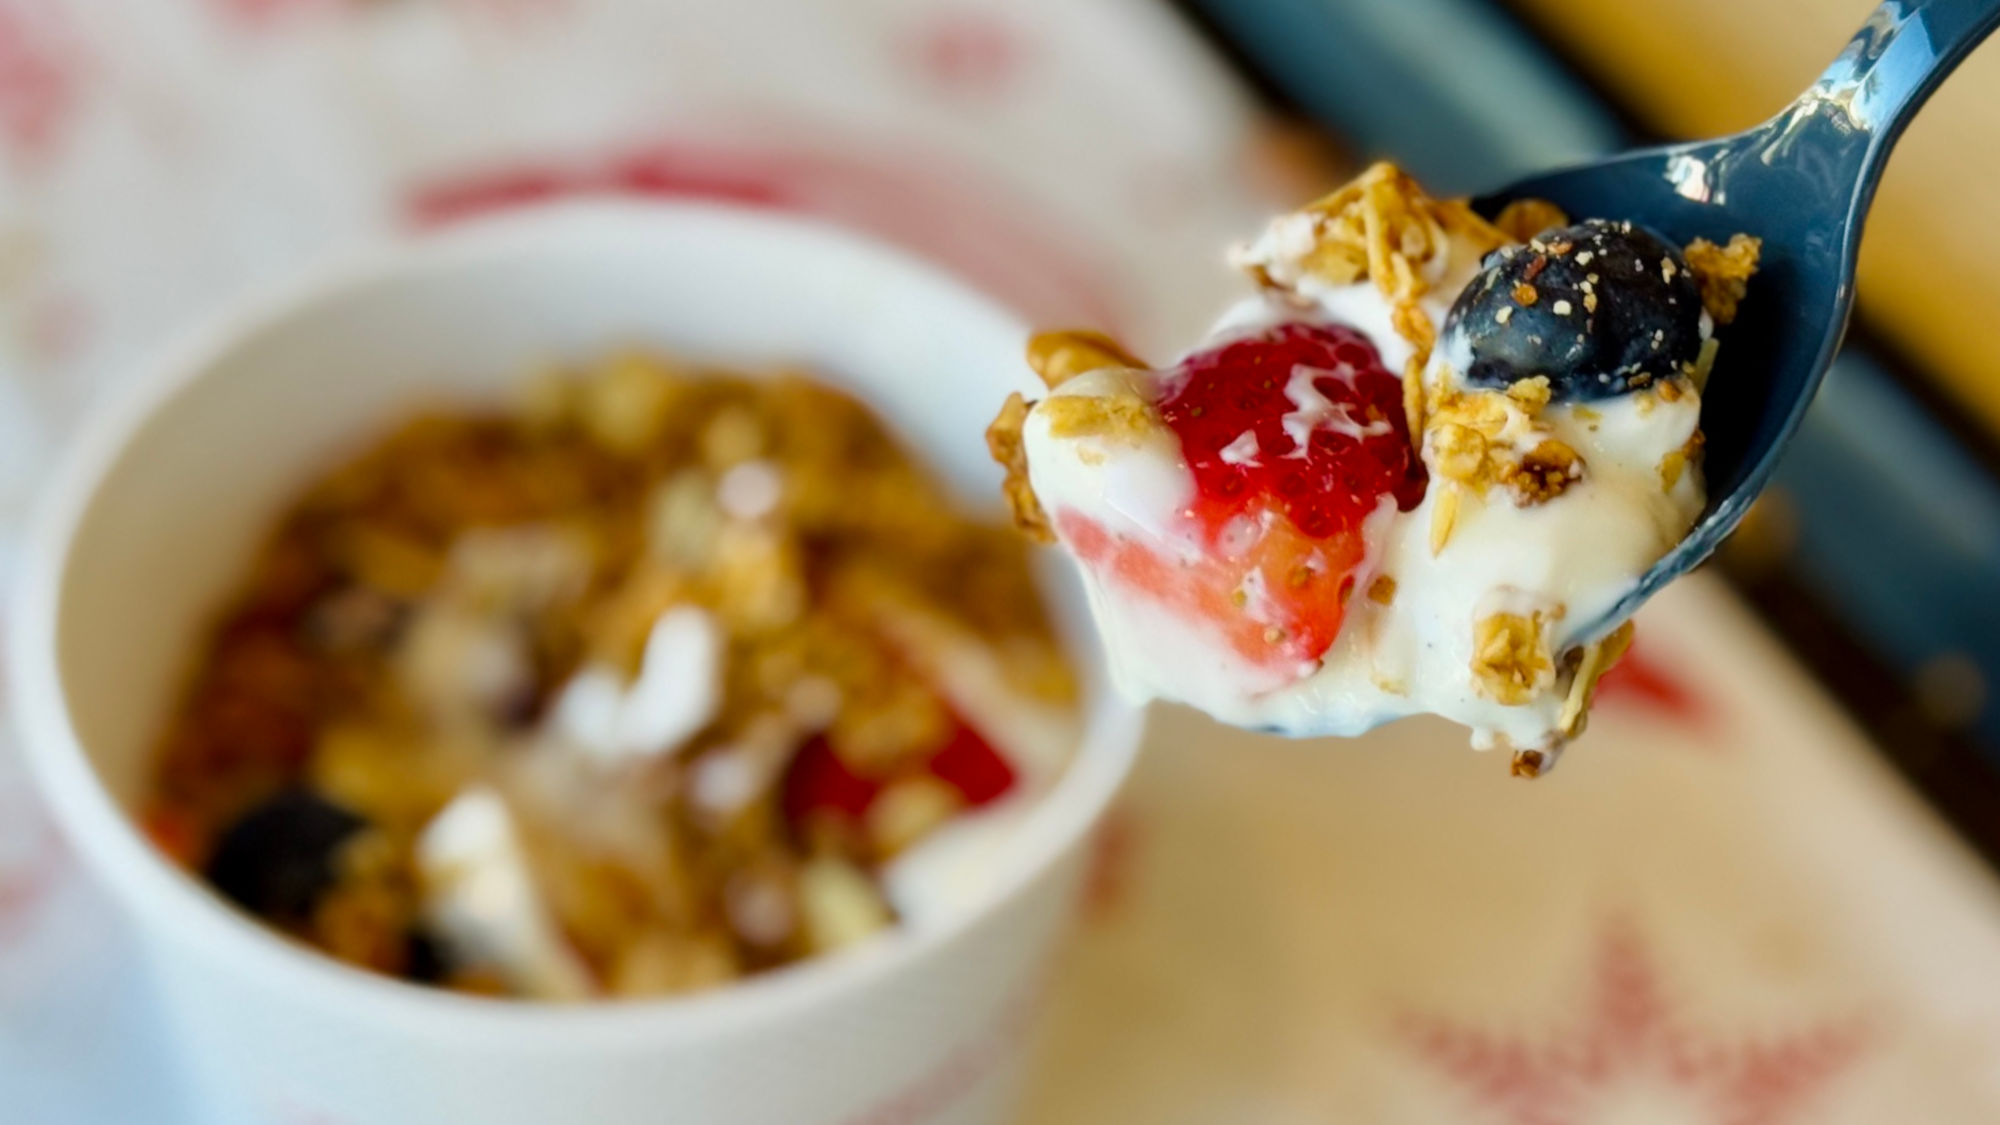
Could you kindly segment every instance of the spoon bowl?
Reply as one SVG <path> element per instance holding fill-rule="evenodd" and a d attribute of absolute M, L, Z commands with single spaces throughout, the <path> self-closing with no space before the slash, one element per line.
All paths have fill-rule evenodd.
<path fill-rule="evenodd" d="M 1720 139 L 1634 150 L 1597 162 L 1533 176 L 1474 201 L 1489 216 L 1516 198 L 1545 198 L 1576 218 L 1629 219 L 1682 246 L 1699 236 L 1722 244 L 1739 231 L 1762 239 L 1761 262 L 1702 394 L 1708 505 L 1690 533 L 1582 636 L 1587 639 L 1605 634 L 1631 616 L 1648 597 L 1707 558 L 1737 524 L 1768 481 L 1840 345 L 1853 304 L 1855 264 L 1863 225 L 1891 148 L 1919 107 L 1962 59 L 2000 23 L 2000 0 L 1889 0 L 1879 6 L 1817 82 L 1777 116 L 1747 131 Z"/>

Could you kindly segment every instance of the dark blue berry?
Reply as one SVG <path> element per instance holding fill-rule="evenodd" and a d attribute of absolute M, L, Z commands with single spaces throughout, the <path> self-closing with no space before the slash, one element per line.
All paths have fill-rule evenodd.
<path fill-rule="evenodd" d="M 337 879 L 336 858 L 342 845 L 367 825 L 364 819 L 309 790 L 296 787 L 282 792 L 250 810 L 223 834 L 207 866 L 206 875 L 218 891 L 254 913 L 279 923 L 299 924 L 308 920 L 315 904 Z"/>
<path fill-rule="evenodd" d="M 451 969 L 450 959 L 443 944 L 423 929 L 414 929 L 408 935 L 407 957 L 402 974 L 408 979 L 422 983 L 440 984 L 449 976 Z"/>
<path fill-rule="evenodd" d="M 1544 232 L 1528 243 L 1495 250 L 1482 264 L 1482 271 L 1457 298 L 1447 318 L 1441 340 L 1442 355 L 1465 365 L 1462 376 L 1469 385 L 1498 389 L 1537 375 L 1547 376 L 1556 400 L 1594 400 L 1617 396 L 1692 369 L 1703 345 L 1701 295 L 1680 252 L 1653 233 L 1630 223 L 1593 220 Z"/>

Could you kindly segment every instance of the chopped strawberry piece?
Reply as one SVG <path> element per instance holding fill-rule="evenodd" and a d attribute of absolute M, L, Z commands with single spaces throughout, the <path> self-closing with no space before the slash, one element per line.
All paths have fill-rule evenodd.
<path fill-rule="evenodd" d="M 802 824 L 815 814 L 831 813 L 850 818 L 862 817 L 882 789 L 882 783 L 856 774 L 842 761 L 823 737 L 814 737 L 801 748 L 791 763 L 784 780 L 782 804 L 787 819 L 794 824 Z"/>
<path fill-rule="evenodd" d="M 1005 758 L 972 727 L 961 720 L 950 738 L 928 762 L 927 768 L 930 773 L 959 791 L 969 806 L 978 807 L 995 801 L 1013 788 L 1017 779 L 1015 771 Z"/>
<path fill-rule="evenodd" d="M 1190 357 L 1173 374 L 1159 413 L 1178 437 L 1197 485 L 1198 499 L 1191 512 L 1213 539 L 1261 501 L 1271 504 L 1306 538 L 1327 539 L 1358 528 L 1386 493 L 1394 496 L 1403 511 L 1415 507 L 1424 494 L 1424 471 L 1414 453 L 1403 410 L 1401 380 L 1384 367 L 1377 352 L 1362 334 L 1345 326 L 1291 322 Z"/>
<path fill-rule="evenodd" d="M 1364 542 L 1359 532 L 1322 540 L 1308 540 L 1274 512 L 1262 532 L 1238 557 L 1211 555 L 1198 560 L 1169 560 L 1147 542 L 1114 534 L 1075 511 L 1065 510 L 1055 516 L 1056 529 L 1077 559 L 1187 616 L 1218 626 L 1234 651 L 1252 664 L 1273 666 L 1310 664 L 1324 654 L 1338 633 L 1355 572 L 1365 559 Z M 1261 588 L 1254 601 L 1248 586 Z"/>
<path fill-rule="evenodd" d="M 864 818 L 887 784 L 887 779 L 871 779 L 855 773 L 834 753 L 825 738 L 814 737 L 801 748 L 788 769 L 783 783 L 782 808 L 790 824 L 803 825 L 815 817 L 831 816 L 845 821 Z M 988 804 L 1009 792 L 1017 782 L 1016 772 L 1004 756 L 970 725 L 959 719 L 948 738 L 922 765 L 920 769 L 955 788 L 972 808 Z"/>
<path fill-rule="evenodd" d="M 1160 554 L 1159 545 L 1116 533 L 1074 510 L 1056 513 L 1055 526 L 1076 557 L 1173 608 L 1219 627 L 1237 654 L 1255 665 L 1303 672 L 1320 659 L 1338 634 L 1348 599 L 1370 557 L 1363 523 L 1389 499 L 1406 511 L 1422 500 L 1426 477 L 1413 450 L 1402 406 L 1402 386 L 1363 335 L 1344 326 L 1292 322 L 1194 355 L 1167 376 L 1159 413 L 1178 439 L 1195 482 L 1195 498 L 1182 515 L 1193 523 L 1204 552 L 1198 560 Z"/>

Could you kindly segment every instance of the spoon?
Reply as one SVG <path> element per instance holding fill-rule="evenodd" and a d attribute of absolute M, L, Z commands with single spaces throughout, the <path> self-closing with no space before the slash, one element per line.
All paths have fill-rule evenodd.
<path fill-rule="evenodd" d="M 1705 467 L 1709 504 L 1692 531 L 1581 637 L 1599 637 L 1629 618 L 1648 597 L 1710 556 L 1765 486 L 1835 355 L 1852 310 L 1856 256 L 1865 218 L 1891 150 L 1912 117 L 1951 71 L 2000 23 L 2000 0 L 1885 0 L 1817 81 L 1776 117 L 1732 137 L 1629 151 L 1592 164 L 1536 175 L 1474 202 L 1489 217 L 1514 198 L 1546 198 L 1573 216 L 1629 219 L 1681 245 L 1701 236 L 1720 243 L 1738 231 L 1763 239 L 1761 266 L 1726 336 L 1704 394 Z"/>

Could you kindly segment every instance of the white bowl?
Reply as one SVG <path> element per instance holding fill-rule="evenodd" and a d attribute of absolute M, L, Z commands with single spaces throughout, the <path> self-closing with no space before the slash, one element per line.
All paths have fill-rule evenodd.
<path fill-rule="evenodd" d="M 531 362 L 636 344 L 758 368 L 800 362 L 864 396 L 944 479 L 969 500 L 997 494 L 980 433 L 1001 396 L 1023 383 L 1022 326 L 996 306 L 929 268 L 845 233 L 766 214 L 713 206 L 592 204 L 517 215 L 376 253 L 221 322 L 156 362 L 87 432 L 55 480 L 26 557 L 11 624 L 11 675 L 28 756 L 48 803 L 89 866 L 137 924 L 197 1098 L 208 1112 L 339 1124 L 574 1121 L 848 1125 L 994 1121 L 1006 1103 L 1015 1053 L 1051 947 L 1074 906 L 1085 838 L 1126 774 L 1138 742 L 1140 716 L 1114 700 L 1097 668 L 1082 599 L 1065 570 L 1049 591 L 1086 673 L 1088 735 L 1068 774 L 1028 820 L 986 899 L 954 919 L 690 999 L 561 1007 L 491 1001 L 427 990 L 349 968 L 275 936 L 162 858 L 136 830 L 128 812 L 144 788 L 149 758 L 203 623 L 247 565 L 249 551 L 283 503 L 335 457 L 423 398 L 496 395 Z"/>

